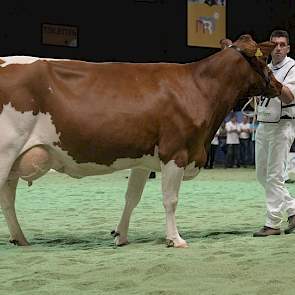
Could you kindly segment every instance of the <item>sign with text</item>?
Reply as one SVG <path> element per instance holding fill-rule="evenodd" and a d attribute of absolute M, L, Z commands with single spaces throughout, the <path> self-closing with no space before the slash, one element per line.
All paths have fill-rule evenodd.
<path fill-rule="evenodd" d="M 43 25 L 42 23 L 42 44 L 45 45 L 65 46 L 68 47 L 78 47 L 78 28 L 75 26 L 61 25 L 44 23 Z"/>

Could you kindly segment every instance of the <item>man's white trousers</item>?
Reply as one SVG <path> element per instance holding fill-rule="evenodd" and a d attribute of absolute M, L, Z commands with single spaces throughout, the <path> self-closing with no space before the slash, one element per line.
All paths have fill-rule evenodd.
<path fill-rule="evenodd" d="M 295 136 L 295 120 L 282 120 L 278 123 L 260 123 L 257 130 L 256 135 L 255 151 L 256 153 L 256 175 L 259 182 L 265 189 L 267 213 L 265 225 L 272 228 L 279 228 L 282 222 L 284 213 L 287 212 L 288 216 L 295 215 L 295 200 L 290 195 L 285 185 L 285 181 L 287 170 L 287 165 L 288 155 Z"/>

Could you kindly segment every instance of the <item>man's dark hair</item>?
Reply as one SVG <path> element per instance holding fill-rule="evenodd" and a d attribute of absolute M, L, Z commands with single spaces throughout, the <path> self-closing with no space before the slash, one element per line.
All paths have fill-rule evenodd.
<path fill-rule="evenodd" d="M 271 33 L 270 40 L 275 37 L 285 37 L 287 40 L 288 45 L 289 43 L 289 35 L 287 31 L 283 30 L 275 30 Z"/>

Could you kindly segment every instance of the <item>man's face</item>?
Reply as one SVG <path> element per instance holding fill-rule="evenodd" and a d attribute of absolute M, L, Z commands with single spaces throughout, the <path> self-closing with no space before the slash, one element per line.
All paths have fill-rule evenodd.
<path fill-rule="evenodd" d="M 290 46 L 288 45 L 288 41 L 286 37 L 274 37 L 270 39 L 272 40 L 271 41 L 277 44 L 271 54 L 273 64 L 275 65 L 283 61 L 284 58 L 286 57 L 290 50 Z"/>

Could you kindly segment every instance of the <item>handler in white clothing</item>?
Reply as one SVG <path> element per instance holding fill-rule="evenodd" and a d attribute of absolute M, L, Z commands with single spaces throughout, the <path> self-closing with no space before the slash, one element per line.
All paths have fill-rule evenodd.
<path fill-rule="evenodd" d="M 278 235 L 282 233 L 280 228 L 285 212 L 287 213 L 289 224 L 288 228 L 283 231 L 287 234 L 291 233 L 295 228 L 295 200 L 290 195 L 285 185 L 285 179 L 288 155 L 291 146 L 295 136 L 295 61 L 287 56 L 290 50 L 288 32 L 281 30 L 274 30 L 271 35 L 270 40 L 277 44 L 271 55 L 273 61 L 268 65 L 274 74 L 276 79 L 283 84 L 281 95 L 275 98 L 270 98 L 261 97 L 257 109 L 258 112 L 257 119 L 260 122 L 256 134 L 256 171 L 257 179 L 264 188 L 266 197 L 266 205 L 267 213 L 265 226 L 252 235 L 256 237 L 265 237 L 271 235 Z"/>

